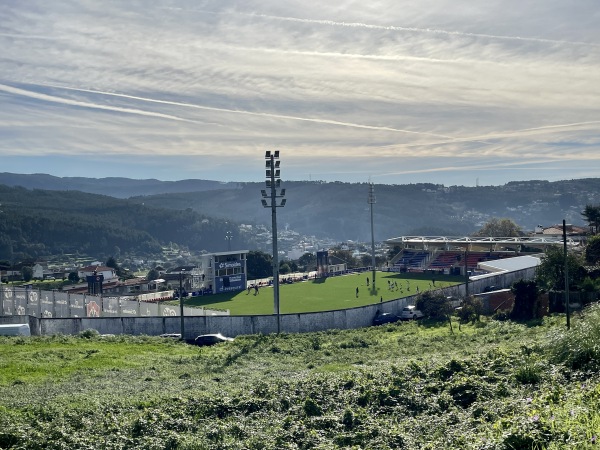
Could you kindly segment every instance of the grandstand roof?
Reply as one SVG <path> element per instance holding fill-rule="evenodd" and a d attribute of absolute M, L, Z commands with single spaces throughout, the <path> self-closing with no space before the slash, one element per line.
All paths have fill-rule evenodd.
<path fill-rule="evenodd" d="M 539 257 L 531 256 L 519 256 L 517 257 L 509 258 L 478 263 L 478 268 L 490 272 L 500 272 L 509 271 L 509 272 L 521 270 L 540 265 L 541 261 Z"/>
<path fill-rule="evenodd" d="M 444 247 L 448 249 L 455 247 L 465 247 L 470 249 L 474 246 L 484 246 L 488 248 L 493 247 L 496 249 L 506 246 L 512 247 L 517 246 L 526 246 L 539 248 L 543 248 L 549 245 L 556 245 L 563 244 L 562 237 L 537 235 L 532 237 L 490 237 L 468 236 L 463 237 L 439 236 L 403 236 L 387 239 L 384 243 L 391 246 L 400 245 L 405 247 L 409 245 L 426 249 L 430 246 L 437 247 Z M 573 240 L 567 237 L 567 244 L 571 246 L 579 245 Z"/>

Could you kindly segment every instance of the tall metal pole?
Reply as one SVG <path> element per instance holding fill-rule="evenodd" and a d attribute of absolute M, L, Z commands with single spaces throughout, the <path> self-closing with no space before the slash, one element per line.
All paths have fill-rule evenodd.
<path fill-rule="evenodd" d="M 262 198 L 262 204 L 264 208 L 271 207 L 272 217 L 272 232 L 273 254 L 273 281 L 274 303 L 274 312 L 277 316 L 277 333 L 281 332 L 280 313 L 279 282 L 279 271 L 277 226 L 276 211 L 277 207 L 284 207 L 286 203 L 285 194 L 285 189 L 281 189 L 279 194 L 276 189 L 280 187 L 280 171 L 279 150 L 272 152 L 267 150 L 265 154 L 266 164 L 266 187 L 270 190 L 270 194 L 265 190 L 261 190 Z M 282 199 L 279 205 L 276 203 L 278 198 Z M 270 204 L 266 200 L 270 198 Z"/>
<path fill-rule="evenodd" d="M 565 300 L 565 304 L 567 321 L 567 329 L 570 330 L 570 311 L 569 288 L 568 261 L 567 245 L 566 230 L 566 222 L 567 221 L 563 220 L 563 229 L 564 267 L 564 274 L 565 292 L 564 296 Z"/>
<path fill-rule="evenodd" d="M 227 231 L 226 234 L 225 239 L 227 240 L 228 246 L 228 251 L 231 251 L 231 247 L 232 233 L 231 231 Z"/>
<path fill-rule="evenodd" d="M 274 312 L 277 316 L 277 333 L 280 334 L 280 315 L 279 292 L 279 264 L 278 257 L 277 234 L 277 223 L 276 212 L 277 206 L 276 201 L 277 201 L 275 181 L 275 163 L 273 154 L 270 155 L 270 173 L 271 171 L 270 179 L 271 191 L 270 195 L 271 199 L 272 223 L 273 260 L 273 277 L 274 299 Z"/>
<path fill-rule="evenodd" d="M 373 183 L 370 183 L 369 188 L 369 193 L 368 202 L 370 205 L 371 232 L 371 248 L 372 256 L 371 260 L 372 264 L 372 293 L 376 295 L 376 261 L 375 252 L 374 229 L 373 206 L 376 202 Z"/>
<path fill-rule="evenodd" d="M 464 259 L 465 259 L 464 263 L 465 279 L 465 298 L 469 298 L 469 285 L 468 264 L 468 243 L 465 249 L 465 254 Z"/>
<path fill-rule="evenodd" d="M 181 270 L 179 274 L 179 293 L 180 315 L 180 328 L 181 340 L 185 339 L 184 335 L 185 331 L 184 324 L 184 309 L 182 293 L 183 283 L 183 271 L 185 270 Z"/>

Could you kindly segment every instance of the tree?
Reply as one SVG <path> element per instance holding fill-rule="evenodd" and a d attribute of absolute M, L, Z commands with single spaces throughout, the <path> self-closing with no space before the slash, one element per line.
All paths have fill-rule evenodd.
<path fill-rule="evenodd" d="M 284 266 L 283 265 L 283 264 L 287 264 L 288 267 L 290 272 L 298 272 L 299 270 L 298 264 L 294 261 L 288 260 L 290 261 L 280 262 L 280 267 Z"/>
<path fill-rule="evenodd" d="M 474 236 L 503 237 L 515 237 L 522 236 L 523 234 L 521 227 L 511 220 L 506 218 L 500 219 L 496 218 L 492 218 L 478 231 L 472 235 Z"/>
<path fill-rule="evenodd" d="M 600 279 L 594 279 L 588 276 L 584 278 L 580 285 L 580 287 L 581 291 L 586 292 L 595 292 L 600 290 Z"/>
<path fill-rule="evenodd" d="M 269 277 L 273 275 L 273 261 L 272 256 L 268 254 L 260 251 L 250 251 L 247 255 L 247 261 L 248 279 L 254 279 L 265 278 Z"/>
<path fill-rule="evenodd" d="M 474 323 L 479 321 L 483 308 L 483 304 L 481 299 L 471 296 L 464 299 L 460 307 L 456 311 L 456 315 L 458 316 L 460 324 Z"/>
<path fill-rule="evenodd" d="M 416 308 L 422 312 L 426 318 L 434 319 L 438 320 L 447 319 L 452 310 L 450 302 L 445 295 L 438 293 L 433 293 L 430 291 L 426 291 L 417 297 L 415 304 Z"/>
<path fill-rule="evenodd" d="M 116 259 L 112 256 L 110 256 L 107 260 L 105 264 L 108 267 L 115 269 L 115 273 L 116 273 L 118 277 L 127 277 L 128 273 L 117 263 Z"/>
<path fill-rule="evenodd" d="M 76 283 L 79 282 L 79 276 L 77 272 L 70 272 L 68 276 L 68 280 L 72 283 Z"/>
<path fill-rule="evenodd" d="M 21 272 L 23 280 L 27 282 L 32 280 L 33 276 L 33 271 L 32 267 L 28 266 L 24 266 L 21 268 Z"/>
<path fill-rule="evenodd" d="M 585 219 L 587 221 L 590 228 L 594 234 L 598 234 L 600 227 L 600 205 L 594 206 L 589 204 L 585 206 L 584 210 L 581 214 Z"/>
<path fill-rule="evenodd" d="M 119 267 L 118 264 L 116 260 L 113 256 L 110 256 L 107 260 L 105 264 L 107 267 L 114 268 L 116 271 Z"/>
<path fill-rule="evenodd" d="M 148 271 L 146 278 L 149 281 L 155 280 L 159 278 L 160 275 L 157 269 L 152 269 Z"/>
<path fill-rule="evenodd" d="M 306 272 L 316 270 L 316 255 L 313 253 L 309 253 L 307 252 L 302 255 L 298 260 L 298 266 L 304 269 L 302 270 Z"/>
<path fill-rule="evenodd" d="M 291 271 L 289 264 L 287 262 L 283 262 L 282 264 L 281 262 L 279 269 L 279 273 L 284 275 L 290 273 Z"/>
<path fill-rule="evenodd" d="M 564 267 L 564 252 L 562 247 L 554 246 L 547 249 L 536 272 L 536 281 L 539 288 L 546 290 L 564 290 L 565 286 Z M 571 252 L 567 256 L 567 260 L 569 280 L 569 286 L 571 287 L 579 284 L 582 280 L 584 276 L 584 271 L 582 271 L 582 258 Z"/>
<path fill-rule="evenodd" d="M 588 264 L 593 265 L 600 263 L 600 234 L 592 237 L 588 240 L 587 245 L 585 251 L 585 259 Z"/>
<path fill-rule="evenodd" d="M 511 290 L 515 295 L 514 305 L 509 317 L 514 320 L 530 320 L 538 317 L 539 303 L 538 291 L 536 282 L 532 280 L 521 280 L 514 283 Z"/>

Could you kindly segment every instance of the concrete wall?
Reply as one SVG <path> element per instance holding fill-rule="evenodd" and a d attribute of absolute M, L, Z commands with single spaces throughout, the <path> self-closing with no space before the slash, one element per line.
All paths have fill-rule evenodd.
<path fill-rule="evenodd" d="M 180 317 L 110 317 L 88 318 L 37 318 L 30 316 L 1 316 L 0 323 L 29 323 L 32 335 L 76 334 L 87 329 L 94 329 L 103 334 L 158 335 L 166 333 L 180 333 Z M 413 304 L 417 296 L 413 296 L 377 304 L 342 310 L 309 313 L 287 314 L 280 315 L 280 331 L 288 333 L 300 333 L 333 329 L 351 329 L 369 326 L 378 311 L 398 314 L 404 306 Z M 239 335 L 276 333 L 278 329 L 277 315 L 259 315 L 257 316 L 184 316 L 185 338 L 192 339 L 199 334 L 219 333 L 234 337 Z M 485 287 L 493 285 L 502 288 L 507 288 L 520 279 L 532 279 L 535 274 L 535 268 L 526 270 L 490 276 L 469 283 L 469 294 L 481 293 Z M 465 292 L 465 284 L 441 290 L 446 295 L 462 296 Z"/>

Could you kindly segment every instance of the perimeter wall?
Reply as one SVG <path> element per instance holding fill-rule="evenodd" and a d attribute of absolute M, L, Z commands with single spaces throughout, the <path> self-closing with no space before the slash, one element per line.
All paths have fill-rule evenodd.
<path fill-rule="evenodd" d="M 180 317 L 154 317 L 38 318 L 31 316 L 0 316 L 0 323 L 29 323 L 32 335 L 76 334 L 87 329 L 94 329 L 103 334 L 157 335 L 180 332 Z M 398 314 L 404 306 L 414 304 L 416 296 L 366 306 L 342 310 L 308 313 L 286 314 L 280 315 L 280 331 L 287 333 L 298 333 L 336 329 L 350 329 L 370 326 L 377 312 L 387 312 Z M 191 339 L 200 334 L 220 333 L 232 337 L 249 334 L 269 334 L 278 332 L 278 319 L 276 315 L 256 315 L 252 316 L 184 316 L 185 339 Z M 535 275 L 535 267 L 524 270 L 488 276 L 468 283 L 468 291 L 470 295 L 482 292 L 486 286 L 496 286 L 500 288 L 509 288 L 516 281 L 523 279 L 532 279 Z M 465 294 L 467 287 L 463 284 L 441 290 L 445 295 L 461 297 Z"/>

